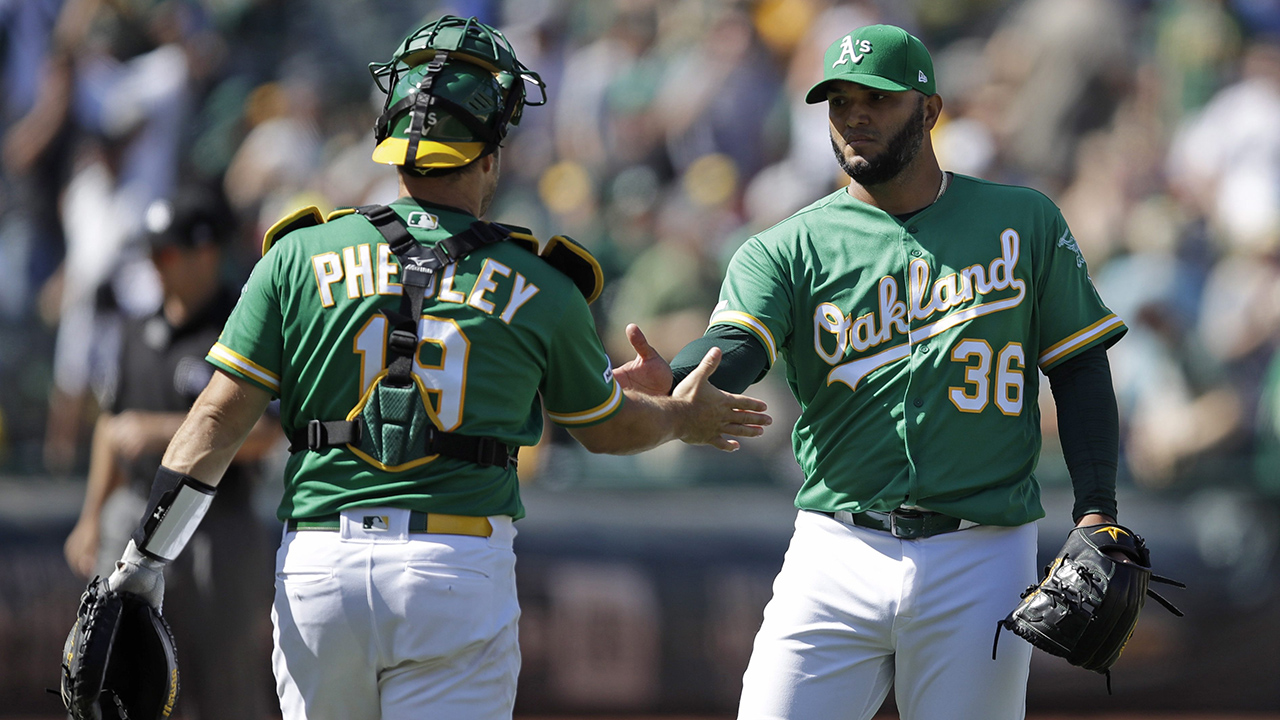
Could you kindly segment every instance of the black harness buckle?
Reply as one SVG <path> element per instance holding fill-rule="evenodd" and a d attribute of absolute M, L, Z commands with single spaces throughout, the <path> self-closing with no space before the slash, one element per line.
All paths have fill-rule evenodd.
<path fill-rule="evenodd" d="M 313 419 L 308 422 L 306 430 L 307 446 L 308 450 L 317 450 L 326 447 L 328 436 L 327 431 L 323 422 L 317 419 Z"/>
<path fill-rule="evenodd" d="M 417 333 L 406 329 L 396 329 L 389 333 L 387 346 L 390 353 L 398 357 L 413 357 L 416 351 L 418 344 Z"/>

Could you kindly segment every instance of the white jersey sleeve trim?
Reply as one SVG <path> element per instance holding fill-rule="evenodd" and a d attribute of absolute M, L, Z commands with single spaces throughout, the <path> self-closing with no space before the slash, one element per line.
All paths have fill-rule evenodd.
<path fill-rule="evenodd" d="M 732 310 L 722 310 L 713 314 L 710 324 L 727 323 L 742 326 L 758 336 L 764 344 L 767 351 L 770 367 L 775 363 L 777 354 L 777 345 L 767 326 L 757 318 L 746 313 Z"/>
<path fill-rule="evenodd" d="M 1074 351 L 1085 346 L 1116 329 L 1124 327 L 1124 322 L 1116 314 L 1111 314 L 1042 351 L 1038 364 L 1042 369 Z"/>
<path fill-rule="evenodd" d="M 614 380 L 613 390 L 608 400 L 596 407 L 588 410 L 574 413 L 556 413 L 548 410 L 548 415 L 553 422 L 564 425 L 572 425 L 589 423 L 606 417 L 616 410 L 621 405 L 623 396 L 621 387 Z"/>

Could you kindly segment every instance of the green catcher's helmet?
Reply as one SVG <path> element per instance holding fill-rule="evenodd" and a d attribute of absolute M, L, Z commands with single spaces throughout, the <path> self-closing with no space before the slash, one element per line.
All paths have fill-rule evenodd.
<path fill-rule="evenodd" d="M 546 103 L 545 85 L 538 75 L 520 63 L 505 35 L 476 19 L 447 15 L 414 31 L 401 43 L 388 63 L 371 63 L 369 68 L 379 89 L 387 93 L 382 113 L 375 123 L 376 146 L 372 158 L 376 162 L 413 168 L 420 174 L 436 174 L 467 165 L 499 147 L 511 124 L 518 124 L 525 104 L 538 105 Z M 538 103 L 526 100 L 526 82 L 539 88 L 541 97 Z"/>

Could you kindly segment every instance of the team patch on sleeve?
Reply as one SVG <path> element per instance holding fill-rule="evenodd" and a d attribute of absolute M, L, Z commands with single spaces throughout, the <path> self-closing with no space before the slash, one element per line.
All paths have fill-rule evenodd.
<path fill-rule="evenodd" d="M 269 370 L 228 348 L 220 343 L 216 343 L 208 352 L 207 358 L 215 364 L 257 383 L 272 392 L 278 394 L 280 390 L 280 380 L 279 375 Z"/>
<path fill-rule="evenodd" d="M 621 406 L 623 398 L 622 389 L 616 382 L 612 382 L 612 392 L 609 398 L 603 403 L 591 409 L 574 413 L 559 413 L 548 411 L 550 419 L 560 425 L 582 425 L 595 422 L 606 418 L 614 412 Z"/>
<path fill-rule="evenodd" d="M 1114 314 L 1110 314 L 1097 322 L 1071 335 L 1041 352 L 1038 365 L 1043 369 L 1047 369 L 1061 360 L 1077 351 L 1093 344 L 1100 339 L 1126 327 L 1121 318 Z"/>
<path fill-rule="evenodd" d="M 760 338 L 767 351 L 770 367 L 776 362 L 777 346 L 772 334 L 766 325 L 755 317 L 743 312 L 732 310 L 719 310 L 711 316 L 710 325 L 725 323 L 743 327 Z"/>

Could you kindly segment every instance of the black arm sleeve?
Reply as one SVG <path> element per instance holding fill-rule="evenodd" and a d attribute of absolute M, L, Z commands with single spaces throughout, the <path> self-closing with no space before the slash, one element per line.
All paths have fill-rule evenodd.
<path fill-rule="evenodd" d="M 1094 511 L 1116 518 L 1115 488 L 1119 439 L 1119 423 L 1117 405 L 1106 350 L 1101 346 L 1095 346 L 1066 361 L 1047 372 L 1057 409 L 1059 434 L 1064 456 L 1072 481 L 1075 499 L 1072 514 L 1074 520 Z"/>
<path fill-rule="evenodd" d="M 686 345 L 671 361 L 673 376 L 673 388 L 693 371 L 712 347 L 720 347 L 723 355 L 719 366 L 709 379 L 712 385 L 727 392 L 740 393 L 750 385 L 762 379 L 769 369 L 767 350 L 757 337 L 744 329 L 728 325 L 712 325 L 704 336 Z"/>

